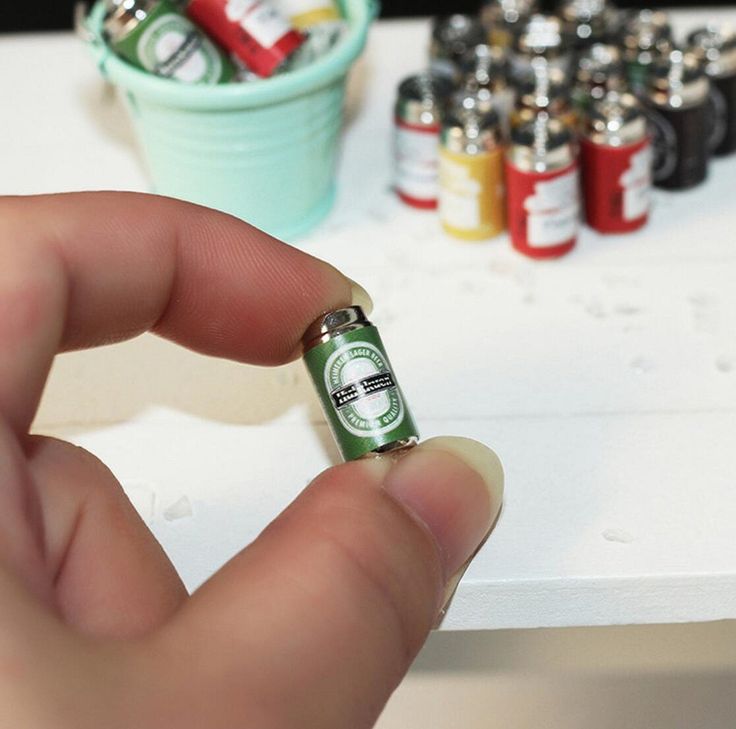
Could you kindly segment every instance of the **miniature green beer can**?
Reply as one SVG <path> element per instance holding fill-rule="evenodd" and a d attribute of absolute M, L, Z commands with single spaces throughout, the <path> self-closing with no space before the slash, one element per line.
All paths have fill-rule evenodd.
<path fill-rule="evenodd" d="M 307 330 L 303 338 L 304 360 L 316 388 L 331 430 L 344 459 L 350 460 L 412 446 L 417 442 L 418 432 L 400 389 L 376 327 L 368 320 L 360 307 L 353 306 L 322 314 Z"/>
<path fill-rule="evenodd" d="M 104 22 L 104 30 L 111 46 L 116 53 L 135 65 L 156 75 L 188 83 L 216 84 L 230 81 L 234 75 L 234 68 L 230 61 L 210 39 L 185 16 L 171 0 L 106 0 L 106 12 Z"/>

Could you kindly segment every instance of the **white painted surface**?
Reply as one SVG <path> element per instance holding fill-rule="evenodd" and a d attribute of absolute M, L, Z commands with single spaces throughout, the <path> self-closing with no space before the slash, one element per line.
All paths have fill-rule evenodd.
<path fill-rule="evenodd" d="M 456 433 L 480 438 L 498 449 L 508 472 L 507 502 L 495 533 L 477 557 L 460 586 L 443 627 L 455 629 L 698 621 L 736 617 L 736 243 L 733 191 L 736 186 L 736 158 L 716 161 L 708 184 L 685 194 L 656 193 L 652 224 L 633 236 L 604 238 L 585 230 L 575 254 L 555 263 L 536 264 L 512 254 L 504 237 L 484 244 L 459 243 L 441 235 L 435 215 L 405 209 L 389 192 L 390 108 L 397 79 L 421 66 L 427 26 L 419 22 L 379 23 L 353 80 L 337 207 L 324 226 L 300 245 L 340 266 L 369 289 L 377 302 L 375 316 L 423 434 Z M 267 371 L 212 361 L 145 337 L 125 345 L 59 358 L 36 427 L 68 434 L 108 461 L 192 588 L 254 536 L 335 455 L 305 377 L 298 367 Z M 122 110 L 98 77 L 82 46 L 68 35 L 3 38 L 0 50 L 5 111 L 0 120 L 3 167 L 1 194 L 96 188 L 145 189 L 145 181 Z M 681 18 L 684 25 L 704 18 L 702 11 Z M 286 447 L 299 457 L 282 458 Z"/>

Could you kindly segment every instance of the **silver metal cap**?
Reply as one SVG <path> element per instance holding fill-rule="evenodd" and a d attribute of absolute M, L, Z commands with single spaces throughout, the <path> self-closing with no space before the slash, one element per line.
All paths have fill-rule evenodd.
<path fill-rule="evenodd" d="M 478 17 L 464 14 L 455 14 L 447 16 L 439 16 L 434 19 L 432 30 L 432 41 L 430 51 L 431 56 L 435 58 L 445 58 L 458 60 L 474 47 L 487 41 L 487 33 L 483 25 Z"/>
<path fill-rule="evenodd" d="M 144 21 L 156 0 L 105 0 L 105 13 L 103 21 L 103 32 L 113 42 L 122 39 L 131 32 L 139 23 Z"/>
<path fill-rule="evenodd" d="M 563 0 L 558 6 L 558 13 L 563 20 L 566 31 L 578 41 L 589 41 L 594 38 L 599 38 L 617 33 L 620 22 L 620 13 L 605 0 Z"/>
<path fill-rule="evenodd" d="M 304 352 L 339 335 L 372 325 L 360 306 L 351 306 L 324 313 L 309 326 L 302 337 L 302 344 Z"/>
<path fill-rule="evenodd" d="M 501 86 L 505 87 L 509 64 L 508 53 L 506 49 L 484 43 L 476 46 L 466 53 L 460 61 L 460 68 L 465 78 L 466 86 L 473 88 L 485 88 L 492 89 Z"/>
<path fill-rule="evenodd" d="M 538 7 L 538 0 L 488 0 L 482 6 L 480 11 L 482 20 L 487 27 L 504 24 L 511 25 L 524 21 L 536 11 Z"/>
<path fill-rule="evenodd" d="M 627 57 L 635 56 L 642 52 L 647 52 L 655 55 L 668 52 L 673 46 L 673 36 L 668 16 L 665 12 L 646 9 L 632 12 L 624 22 L 622 34 L 622 43 Z"/>
<path fill-rule="evenodd" d="M 644 139 L 647 133 L 647 123 L 638 100 L 632 94 L 610 91 L 601 99 L 593 103 L 588 113 L 585 124 L 585 133 L 594 143 L 617 147 L 636 143 Z"/>
<path fill-rule="evenodd" d="M 621 50 L 616 46 L 611 44 L 595 43 L 583 51 L 579 57 L 576 75 L 578 82 L 600 85 L 605 84 L 611 75 L 623 77 L 624 68 Z"/>
<path fill-rule="evenodd" d="M 540 112 L 535 118 L 516 127 L 512 132 L 511 144 L 507 154 L 509 160 L 515 167 L 528 172 L 546 172 L 566 167 L 574 162 L 576 150 L 571 130 L 561 119 L 552 117 L 545 112 Z"/>
<path fill-rule="evenodd" d="M 445 76 L 429 73 L 423 73 L 406 77 L 399 85 L 396 106 L 396 113 L 398 117 L 410 123 L 430 126 L 439 123 L 442 107 L 455 88 L 452 82 Z"/>
<path fill-rule="evenodd" d="M 502 133 L 499 118 L 490 95 L 469 94 L 463 91 L 454 96 L 444 115 L 440 138 L 442 146 L 453 152 L 469 154 L 478 154 L 494 150 L 502 144 Z"/>
<path fill-rule="evenodd" d="M 687 40 L 689 49 L 701 62 L 707 75 L 713 78 L 728 76 L 736 73 L 736 28 L 728 24 L 710 24 L 705 27 L 696 30 L 689 34 Z"/>
<path fill-rule="evenodd" d="M 570 100 L 570 87 L 568 83 L 566 74 L 559 68 L 550 66 L 544 58 L 538 57 L 531 60 L 531 75 L 526 76 L 517 82 L 517 105 L 522 108 L 550 110 L 553 115 L 566 109 Z"/>
<path fill-rule="evenodd" d="M 696 56 L 691 53 L 678 50 L 673 50 L 664 57 L 659 59 L 653 64 L 650 76 L 650 98 L 657 106 L 666 106 L 675 109 L 692 107 L 704 102 L 709 93 L 709 82 Z"/>
<path fill-rule="evenodd" d="M 516 38 L 514 46 L 516 51 L 522 54 L 532 56 L 537 55 L 549 58 L 563 55 L 567 50 L 568 38 L 560 18 L 552 15 L 536 14 L 531 16 Z"/>

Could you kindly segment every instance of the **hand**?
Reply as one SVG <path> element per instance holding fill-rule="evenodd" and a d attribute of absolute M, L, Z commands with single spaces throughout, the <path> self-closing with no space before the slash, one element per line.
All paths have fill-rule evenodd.
<path fill-rule="evenodd" d="M 98 193 L 0 199 L 0 711 L 0 729 L 239 729 L 358 729 L 371 726 L 423 643 L 462 568 L 490 529 L 500 507 L 503 475 L 497 458 L 481 444 L 465 439 L 431 439 L 399 459 L 383 458 L 348 463 L 326 470 L 254 541 L 189 598 L 169 561 L 129 503 L 116 479 L 94 456 L 65 442 L 28 434 L 55 352 L 118 341 L 149 330 L 207 354 L 263 365 L 283 363 L 298 356 L 300 338 L 307 325 L 323 311 L 349 304 L 365 295 L 334 268 L 228 216 L 177 201 L 135 194 Z"/>

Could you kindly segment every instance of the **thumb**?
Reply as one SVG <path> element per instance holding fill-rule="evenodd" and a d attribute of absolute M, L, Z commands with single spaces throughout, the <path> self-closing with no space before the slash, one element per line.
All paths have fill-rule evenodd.
<path fill-rule="evenodd" d="M 256 726 L 335 729 L 371 727 L 426 638 L 444 603 L 446 590 L 486 536 L 499 511 L 503 485 L 503 469 L 494 453 L 476 441 L 460 438 L 430 439 L 402 456 L 350 462 L 325 471 L 247 548 L 200 589 L 159 637 L 156 654 L 185 673 L 177 678 L 178 686 L 193 686 L 185 702 L 166 702 L 172 711 L 183 711 L 182 717 L 172 715 L 164 725 L 223 727 Z"/>

